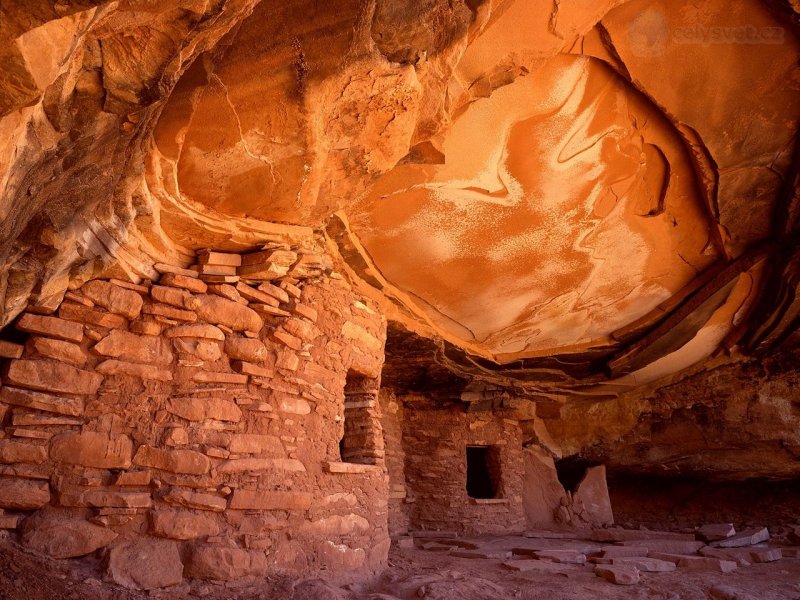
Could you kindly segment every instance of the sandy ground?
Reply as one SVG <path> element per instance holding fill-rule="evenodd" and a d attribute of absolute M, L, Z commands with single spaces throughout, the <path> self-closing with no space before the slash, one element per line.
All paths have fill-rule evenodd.
<path fill-rule="evenodd" d="M 800 600 L 800 559 L 784 559 L 776 562 L 742 567 L 729 574 L 681 569 L 670 573 L 642 573 L 640 582 L 632 586 L 618 586 L 603 580 L 593 574 L 591 565 L 556 565 L 542 561 L 533 571 L 517 572 L 508 570 L 501 559 L 468 559 L 420 549 L 392 549 L 386 571 L 368 581 L 330 583 L 321 579 L 298 580 L 286 578 L 249 579 L 225 584 L 194 582 L 156 592 L 133 592 L 98 579 L 100 559 L 56 561 L 30 554 L 8 540 L 0 543 L 0 600 L 121 600 L 149 598 L 178 599 L 182 598 L 292 600 L 482 600 L 510 599 L 563 600 L 603 599 L 716 600 Z M 525 544 L 527 538 L 474 538 L 483 551 L 494 552 Z M 563 547 L 564 542 L 558 541 L 552 547 Z"/>

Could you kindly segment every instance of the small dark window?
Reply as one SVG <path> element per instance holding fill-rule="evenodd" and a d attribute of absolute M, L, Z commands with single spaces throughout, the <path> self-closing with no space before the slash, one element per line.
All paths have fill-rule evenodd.
<path fill-rule="evenodd" d="M 476 499 L 492 499 L 501 497 L 499 448 L 492 446 L 468 446 L 466 450 L 467 466 L 467 493 L 469 497 Z"/>

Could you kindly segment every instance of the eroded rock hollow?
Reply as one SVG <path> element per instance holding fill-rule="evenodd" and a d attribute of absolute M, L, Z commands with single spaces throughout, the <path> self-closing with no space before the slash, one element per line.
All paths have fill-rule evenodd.
<path fill-rule="evenodd" d="M 500 597 L 504 580 L 471 582 L 455 571 L 423 582 L 385 574 L 390 552 L 412 566 L 424 550 L 459 559 L 504 559 L 507 577 L 589 574 L 591 586 L 638 583 L 641 573 L 687 571 L 726 573 L 747 565 L 800 557 L 800 478 L 800 174 L 800 7 L 795 0 L 424 0 L 161 0 L 35 0 L 0 3 L 0 524 L 4 552 L 26 556 L 32 570 L 80 556 L 63 575 L 88 581 L 79 597 L 101 597 L 105 585 L 204 596 L 251 583 L 241 597 L 272 582 L 276 597 Z M 27 579 L 0 577 L 9 598 L 23 597 Z M 718 584 L 707 597 L 738 599 Z M 44 579 L 27 599 L 53 593 Z"/>

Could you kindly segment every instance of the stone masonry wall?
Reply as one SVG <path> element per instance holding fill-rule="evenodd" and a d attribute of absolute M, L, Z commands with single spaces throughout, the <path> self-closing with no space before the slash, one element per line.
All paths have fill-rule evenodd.
<path fill-rule="evenodd" d="M 389 478 L 388 510 L 389 514 L 388 522 L 389 534 L 393 538 L 407 534 L 410 527 L 410 510 L 413 497 L 409 495 L 406 484 L 405 465 L 406 459 L 402 441 L 404 413 L 402 402 L 398 400 L 394 392 L 382 387 L 379 395 L 382 414 L 381 422 L 385 443 L 385 461 Z"/>
<path fill-rule="evenodd" d="M 405 474 L 409 493 L 414 499 L 410 525 L 413 529 L 455 531 L 468 534 L 500 533 L 526 530 L 526 524 L 522 501 L 522 493 L 524 470 L 521 430 L 517 421 L 489 412 L 467 413 L 463 407 L 452 405 L 439 409 L 422 408 L 412 397 L 407 397 L 404 412 L 403 444 L 405 452 Z M 466 449 L 467 445 L 494 446 L 499 452 L 501 494 L 495 499 L 472 499 L 467 494 L 467 472 Z"/>
<path fill-rule="evenodd" d="M 0 527 L 15 530 L 24 546 L 57 558 L 77 557 L 102 549 L 109 579 L 133 588 L 157 588 L 179 583 L 183 577 L 225 580 L 248 575 L 326 572 L 378 568 L 388 555 L 387 480 L 382 447 L 370 447 L 365 465 L 341 461 L 339 443 L 344 431 L 347 374 L 360 376 L 359 407 L 373 410 L 358 422 L 359 434 L 374 440 L 381 437 L 377 400 L 386 324 L 370 301 L 355 296 L 346 283 L 328 269 L 279 270 L 268 281 L 248 283 L 205 266 L 209 276 L 163 265 L 159 282 L 136 285 L 119 281 L 92 280 L 68 294 L 53 317 L 24 313 L 14 326 L 23 338 L 0 342 L 2 373 L 0 409 Z"/>

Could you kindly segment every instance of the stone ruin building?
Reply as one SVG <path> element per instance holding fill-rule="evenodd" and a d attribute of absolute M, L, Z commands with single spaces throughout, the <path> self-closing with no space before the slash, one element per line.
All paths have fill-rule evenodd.
<path fill-rule="evenodd" d="M 782 0 L 2 0 L 0 12 L 0 598 L 551 598 L 800 599 L 800 65 L 800 2 Z"/>

